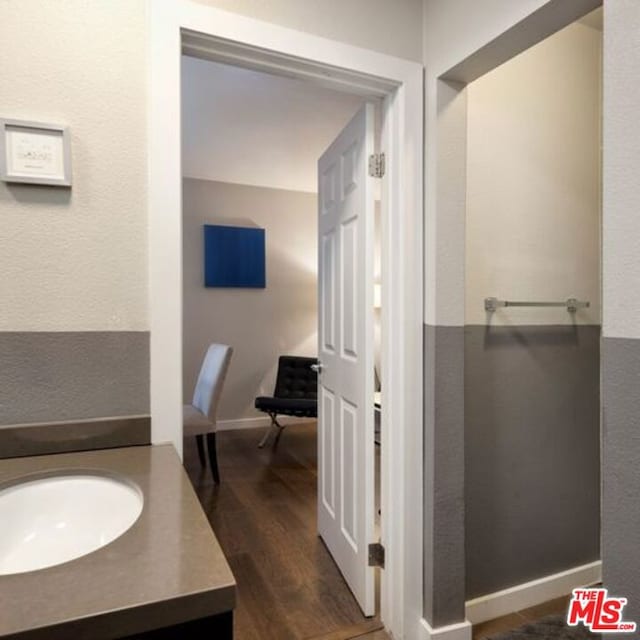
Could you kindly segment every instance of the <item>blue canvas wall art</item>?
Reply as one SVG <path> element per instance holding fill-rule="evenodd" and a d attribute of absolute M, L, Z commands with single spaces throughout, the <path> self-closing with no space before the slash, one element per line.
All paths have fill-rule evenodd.
<path fill-rule="evenodd" d="M 220 225 L 204 225 L 204 263 L 205 287 L 248 288 L 266 288 L 265 252 L 265 230 L 260 228 L 224 226 Z"/>

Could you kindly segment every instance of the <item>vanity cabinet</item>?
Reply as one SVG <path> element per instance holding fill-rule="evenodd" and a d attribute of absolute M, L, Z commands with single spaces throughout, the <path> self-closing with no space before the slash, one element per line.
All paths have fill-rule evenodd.
<path fill-rule="evenodd" d="M 43 569 L 0 575 L 0 640 L 64 640 L 86 638 L 93 640 L 158 640 L 182 638 L 228 640 L 233 637 L 233 610 L 235 606 L 236 584 L 226 559 L 175 450 L 172 445 L 128 447 L 5 459 L 0 460 L 0 488 L 38 477 L 86 473 L 117 478 L 135 488 L 143 498 L 142 510 L 133 524 L 115 540 L 81 557 Z M 117 500 L 109 509 L 119 509 Z"/>

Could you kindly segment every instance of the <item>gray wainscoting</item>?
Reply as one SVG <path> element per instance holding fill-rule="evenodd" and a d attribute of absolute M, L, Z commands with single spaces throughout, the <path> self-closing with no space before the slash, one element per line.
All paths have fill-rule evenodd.
<path fill-rule="evenodd" d="M 603 399 L 605 408 L 603 426 L 603 518 L 602 547 L 604 583 L 612 595 L 629 598 L 629 602 L 624 612 L 624 619 L 640 623 L 640 475 L 638 471 L 640 464 L 640 339 L 604 338 L 603 343 Z M 612 634 L 613 637 L 624 637 L 630 634 Z"/>
<path fill-rule="evenodd" d="M 428 326 L 424 330 L 424 379 L 425 383 L 424 446 L 425 471 L 424 478 L 424 598 L 423 609 L 425 617 L 434 628 L 462 621 L 465 617 L 464 604 L 465 581 L 464 548 L 465 533 L 464 514 L 464 329 L 460 327 Z"/>
<path fill-rule="evenodd" d="M 466 598 L 470 599 L 597 560 L 600 553 L 600 326 L 518 326 L 506 327 L 468 326 L 465 330 L 465 450 Z M 621 528 L 619 541 L 637 533 L 637 528 Z M 640 404 L 636 395 L 634 420 L 638 423 Z M 611 372 L 610 377 L 622 380 L 623 372 Z M 639 357 L 635 362 L 636 382 L 640 364 Z M 613 419 L 622 428 L 623 415 Z M 637 439 L 635 454 L 640 454 Z"/>
<path fill-rule="evenodd" d="M 0 425 L 59 422 L 118 416 L 137 416 L 149 414 L 149 332 L 0 332 Z"/>

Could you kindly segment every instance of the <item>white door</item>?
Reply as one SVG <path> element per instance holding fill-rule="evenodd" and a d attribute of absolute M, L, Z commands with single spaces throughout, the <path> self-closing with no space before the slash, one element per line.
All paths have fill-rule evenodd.
<path fill-rule="evenodd" d="M 321 368 L 318 385 L 318 530 L 366 616 L 374 615 L 374 569 L 368 566 L 368 544 L 374 541 L 374 498 L 373 263 L 374 179 L 368 176 L 368 158 L 374 151 L 374 105 L 365 104 L 320 159 L 318 164 L 319 194 L 319 316 L 318 351 Z"/>

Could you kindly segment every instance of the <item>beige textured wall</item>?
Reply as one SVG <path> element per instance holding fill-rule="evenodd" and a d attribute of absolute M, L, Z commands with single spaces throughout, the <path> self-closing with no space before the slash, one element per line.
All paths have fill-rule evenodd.
<path fill-rule="evenodd" d="M 272 395 L 278 358 L 282 354 L 314 356 L 317 352 L 317 200 L 314 194 L 186 178 L 183 183 L 183 302 L 184 337 L 183 342 L 183 379 L 185 400 L 189 401 L 206 348 L 212 341 L 232 345 L 234 352 L 218 416 L 220 420 L 249 418 L 261 415 L 252 407 L 256 395 Z M 204 288 L 203 283 L 203 224 L 246 224 L 266 229 L 266 289 L 238 289 Z"/>
<path fill-rule="evenodd" d="M 0 10 L 0 116 L 66 124 L 71 127 L 74 181 L 72 190 L 0 185 L 0 300 L 0 330 L 52 331 L 69 330 L 143 330 L 148 328 L 147 276 L 146 147 L 147 26 L 145 0 L 2 0 Z M 351 2 L 279 0 L 207 0 L 207 4 L 309 32 L 419 61 L 422 55 L 422 0 L 355 0 Z"/>
<path fill-rule="evenodd" d="M 486 296 L 519 300 L 562 300 L 570 296 L 591 301 L 591 309 L 579 311 L 574 317 L 563 309 L 501 309 L 491 316 L 491 324 L 598 324 L 600 320 L 600 207 L 601 31 L 575 23 L 470 84 L 467 90 L 468 110 L 466 264 L 466 324 L 483 324 L 488 320 L 482 304 Z"/>
<path fill-rule="evenodd" d="M 146 7 L 144 0 L 2 0 L 0 10 L 0 117 L 68 124 L 72 133 L 73 189 L 0 185 L 0 331 L 147 330 L 146 187 Z"/>
<path fill-rule="evenodd" d="M 197 2 L 306 32 L 392 55 L 417 61 L 422 61 L 422 0 L 195 0 Z"/>

